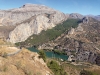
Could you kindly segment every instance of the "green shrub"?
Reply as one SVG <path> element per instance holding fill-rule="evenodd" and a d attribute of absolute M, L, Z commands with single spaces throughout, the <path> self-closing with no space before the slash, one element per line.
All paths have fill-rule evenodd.
<path fill-rule="evenodd" d="M 67 75 L 67 74 L 64 70 L 57 62 L 52 60 L 53 61 L 48 62 L 47 65 L 52 71 L 54 74 L 55 75 Z"/>
<path fill-rule="evenodd" d="M 40 54 L 39 58 L 41 58 L 45 61 L 43 62 L 46 62 L 46 55 L 44 51 L 42 50 L 40 51 L 39 52 L 39 56 Z"/>

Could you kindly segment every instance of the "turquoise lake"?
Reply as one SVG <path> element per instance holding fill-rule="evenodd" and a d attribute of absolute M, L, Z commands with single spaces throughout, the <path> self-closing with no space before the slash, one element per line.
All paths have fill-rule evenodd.
<path fill-rule="evenodd" d="M 66 55 L 60 54 L 62 55 L 57 54 L 52 51 L 45 51 L 47 57 L 52 58 L 57 58 L 65 60 L 69 59 L 68 58 L 68 56 Z M 31 47 L 32 48 L 27 48 L 31 51 L 34 52 L 38 52 L 40 51 L 36 49 Z"/>

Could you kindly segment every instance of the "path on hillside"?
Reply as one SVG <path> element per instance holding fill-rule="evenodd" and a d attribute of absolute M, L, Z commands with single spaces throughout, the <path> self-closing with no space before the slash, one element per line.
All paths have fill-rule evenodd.
<path fill-rule="evenodd" d="M 8 53 L 7 56 L 11 56 L 17 54 L 21 51 L 22 51 L 22 48 L 21 48 L 17 51 L 12 53 Z"/>

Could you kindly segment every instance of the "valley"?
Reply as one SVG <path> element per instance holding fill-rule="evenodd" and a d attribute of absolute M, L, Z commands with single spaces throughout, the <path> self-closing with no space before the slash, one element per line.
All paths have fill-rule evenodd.
<path fill-rule="evenodd" d="M 0 75 L 99 75 L 100 73 L 100 19 L 99 21 L 100 16 L 99 15 L 95 16 L 87 15 L 82 15 L 78 13 L 73 13 L 67 14 L 46 6 L 45 5 L 33 4 L 26 4 L 18 8 L 16 8 L 5 10 L 0 10 Z"/>

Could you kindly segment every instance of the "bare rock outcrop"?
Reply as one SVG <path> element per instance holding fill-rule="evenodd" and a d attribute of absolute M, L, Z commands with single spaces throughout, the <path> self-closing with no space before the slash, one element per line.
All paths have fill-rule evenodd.
<path fill-rule="evenodd" d="M 0 10 L 0 18 L 7 18 L 12 21 L 13 25 L 16 25 L 14 24 L 19 23 L 32 17 L 33 16 L 41 14 L 46 14 L 44 13 L 51 14 L 52 14 L 52 18 L 51 19 L 55 20 L 53 21 L 57 23 L 65 19 L 65 14 L 62 13 L 58 11 L 51 8 L 47 7 L 43 5 L 31 4 L 26 4 L 22 6 L 23 7 L 8 10 Z"/>
<path fill-rule="evenodd" d="M 67 16 L 63 13 L 48 7 L 44 5 L 30 4 L 26 4 L 22 6 L 23 7 L 13 9 L 5 10 L 0 10 L 0 26 L 15 26 L 15 28 L 13 28 L 8 34 L 10 35 L 4 35 L 5 38 L 8 38 L 9 41 L 13 43 L 25 41 L 27 38 L 33 34 L 39 34 L 42 30 L 46 30 L 51 28 L 55 26 L 57 26 L 55 25 L 64 21 L 69 17 Z M 3 35 L 2 33 L 1 35 Z"/>
<path fill-rule="evenodd" d="M 74 56 L 74 60 L 76 60 L 84 62 L 89 62 L 94 63 L 98 65 L 100 65 L 99 62 L 100 64 L 100 46 L 99 48 L 100 44 L 100 22 L 90 17 L 84 17 L 81 22 L 78 26 L 77 28 L 72 28 L 68 31 L 57 38 L 57 39 L 50 43 L 45 43 L 45 45 L 46 49 L 48 45 L 50 48 L 50 44 L 54 44 L 55 45 L 51 47 L 53 48 L 62 51 L 63 51 L 68 55 L 72 55 Z M 44 46 L 43 48 L 45 49 Z"/>
<path fill-rule="evenodd" d="M 14 30 L 10 32 L 9 37 L 9 41 L 13 43 L 24 41 L 30 36 L 33 34 L 39 34 L 42 30 L 46 30 L 51 28 L 55 26 L 53 23 L 49 22 L 49 19 L 43 15 L 38 15 L 38 16 L 31 20 L 31 21 L 24 23 L 21 24 L 17 26 Z"/>
<path fill-rule="evenodd" d="M 71 13 L 69 16 L 69 18 L 74 19 L 80 19 L 84 18 L 84 16 L 78 13 Z"/>

